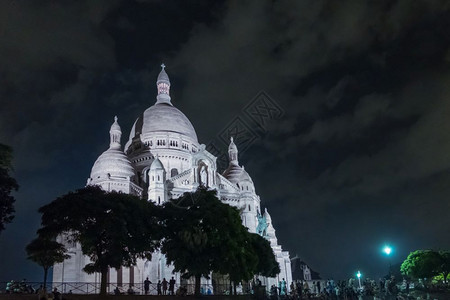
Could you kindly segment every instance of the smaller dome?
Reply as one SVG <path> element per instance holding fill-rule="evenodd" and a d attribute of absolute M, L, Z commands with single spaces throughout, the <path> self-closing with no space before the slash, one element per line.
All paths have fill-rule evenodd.
<path fill-rule="evenodd" d="M 238 165 L 230 164 L 228 168 L 224 171 L 222 175 L 231 182 L 235 184 L 239 182 L 242 170 Z"/>
<path fill-rule="evenodd" d="M 222 175 L 231 182 L 235 184 L 245 181 L 249 181 L 253 186 L 253 182 L 250 176 L 245 170 L 245 169 L 235 164 L 230 164 L 228 168 L 224 171 Z"/>
<path fill-rule="evenodd" d="M 150 170 L 155 170 L 160 169 L 164 170 L 164 167 L 162 163 L 157 156 L 152 163 L 150 167 Z"/>
<path fill-rule="evenodd" d="M 241 182 L 242 181 L 248 181 L 252 183 L 253 185 L 253 182 L 249 174 L 247 174 L 249 173 L 245 171 L 244 166 L 242 166 Z"/>
<path fill-rule="evenodd" d="M 117 116 L 114 117 L 114 122 L 111 127 L 110 132 L 110 145 L 109 149 L 102 153 L 97 159 L 94 164 L 92 168 L 90 177 L 94 183 L 98 179 L 111 177 L 130 178 L 135 175 L 134 169 L 130 161 L 123 151 L 119 150 L 121 149 L 120 138 L 121 140 L 121 130 L 119 125 Z"/>
<path fill-rule="evenodd" d="M 108 149 L 100 155 L 94 164 L 92 168 L 90 177 L 94 180 L 108 176 L 117 177 L 121 177 L 125 178 L 127 177 L 131 177 L 135 175 L 134 169 L 131 163 L 125 154 L 121 150 L 113 149 Z"/>

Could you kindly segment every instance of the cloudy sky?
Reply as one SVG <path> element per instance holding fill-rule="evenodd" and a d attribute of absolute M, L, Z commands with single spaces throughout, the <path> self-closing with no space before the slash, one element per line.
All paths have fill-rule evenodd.
<path fill-rule="evenodd" d="M 39 207 L 70 191 L 84 186 L 94 161 L 109 145 L 109 128 L 116 114 L 124 132 L 123 144 L 136 117 L 155 102 L 155 80 L 163 61 L 172 83 L 172 103 L 185 113 L 194 125 L 200 142 L 227 151 L 220 135 L 238 119 L 252 136 L 239 159 L 253 179 L 263 204 L 271 213 L 280 244 L 294 256 L 298 255 L 326 278 L 347 278 L 359 269 L 374 279 L 387 272 L 388 261 L 379 251 L 386 242 L 394 246 L 391 263 L 401 262 L 411 250 L 428 248 L 450 249 L 450 5 L 448 1 L 429 0 L 343 1 L 310 0 L 294 1 L 37 1 L 29 2 L 7 0 L 0 2 L 0 141 L 14 148 L 14 175 L 20 185 L 16 205 L 16 218 L 0 236 L 0 281 L 25 277 L 29 280 L 41 280 L 40 268 L 26 260 L 24 247 L 35 235 L 40 223 Z M 266 117 L 263 128 L 249 118 L 248 110 L 262 93 L 278 108 L 277 118 Z"/>

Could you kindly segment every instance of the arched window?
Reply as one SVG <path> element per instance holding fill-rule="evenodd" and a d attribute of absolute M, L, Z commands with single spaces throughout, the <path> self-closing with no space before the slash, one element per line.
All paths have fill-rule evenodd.
<path fill-rule="evenodd" d="M 178 175 L 178 170 L 176 168 L 172 168 L 171 171 L 171 177 L 173 177 L 177 175 Z"/>
<path fill-rule="evenodd" d="M 160 180 L 160 176 L 158 174 L 157 179 L 159 182 Z"/>
<path fill-rule="evenodd" d="M 251 211 L 251 207 L 252 206 L 248 205 L 248 210 Z"/>

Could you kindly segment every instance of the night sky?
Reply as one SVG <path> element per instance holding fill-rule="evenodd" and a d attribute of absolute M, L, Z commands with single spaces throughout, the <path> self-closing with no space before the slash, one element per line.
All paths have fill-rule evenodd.
<path fill-rule="evenodd" d="M 221 136 L 238 121 L 245 125 L 248 139 L 239 159 L 254 181 L 257 193 L 271 214 L 280 244 L 293 256 L 297 255 L 325 278 L 346 279 L 360 269 L 364 276 L 376 278 L 387 273 L 388 259 L 381 254 L 381 247 L 386 243 L 394 246 L 391 264 L 402 262 L 409 252 L 418 249 L 450 249 L 450 2 L 425 0 L 347 1 L 162 1 L 5 1 L 0 2 L 0 142 L 14 148 L 14 176 L 20 185 L 16 205 L 16 218 L 0 235 L 0 281 L 25 278 L 37 281 L 42 279 L 42 269 L 26 259 L 24 246 L 34 238 L 40 223 L 38 208 L 61 195 L 85 185 L 94 161 L 109 145 L 109 129 L 116 114 L 123 131 L 122 146 L 126 143 L 133 121 L 156 100 L 156 78 L 163 61 L 171 80 L 172 103 L 191 120 L 201 143 L 227 151 Z M 278 109 L 278 116 L 265 116 L 263 128 L 249 118 L 248 110 L 262 94 Z"/>

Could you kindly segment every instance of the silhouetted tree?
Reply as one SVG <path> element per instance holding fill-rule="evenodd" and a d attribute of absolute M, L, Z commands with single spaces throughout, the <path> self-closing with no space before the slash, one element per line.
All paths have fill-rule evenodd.
<path fill-rule="evenodd" d="M 208 278 L 211 272 L 215 272 L 223 274 L 229 274 L 233 281 L 237 282 L 244 279 L 248 280 L 255 274 L 259 272 L 258 267 L 262 270 L 264 263 L 259 264 L 257 247 L 261 245 L 265 254 L 267 244 L 262 243 L 255 235 L 249 233 L 242 223 L 238 209 L 222 202 L 217 197 L 216 191 L 200 186 L 195 193 L 184 193 L 180 198 L 169 201 L 163 205 L 163 212 L 164 236 L 161 250 L 166 256 L 168 262 L 173 263 L 175 271 L 180 272 L 184 278 L 195 277 L 195 294 L 200 294 L 200 281 L 202 276 Z M 273 253 L 269 245 L 273 260 Z"/>
<path fill-rule="evenodd" d="M 70 257 L 70 256 L 66 254 L 66 249 L 63 244 L 57 242 L 46 238 L 38 237 L 29 243 L 26 247 L 26 251 L 29 259 L 41 266 L 44 270 L 44 288 L 46 288 L 47 279 L 48 271 L 55 263 L 59 263 Z"/>
<path fill-rule="evenodd" d="M 88 273 L 101 272 L 101 294 L 106 294 L 106 287 L 108 268 L 114 268 L 118 269 L 122 266 L 136 265 L 136 258 L 151 258 L 151 254 L 159 244 L 159 233 L 157 221 L 157 208 L 152 203 L 132 195 L 114 192 L 109 193 L 96 186 L 88 186 L 60 197 L 39 209 L 42 214 L 42 228 L 37 232 L 49 238 L 61 235 L 69 242 L 78 242 L 81 246 L 82 252 L 90 258 L 92 262 L 83 268 Z"/>
<path fill-rule="evenodd" d="M 231 245 L 234 249 L 224 248 L 226 260 L 223 266 L 225 268 L 220 270 L 221 273 L 229 275 L 230 279 L 233 283 L 234 288 L 234 292 L 236 295 L 236 286 L 239 282 L 251 280 L 256 273 L 266 277 L 275 277 L 280 271 L 278 263 L 275 258 L 274 254 L 269 242 L 258 234 L 248 232 L 246 228 L 241 225 L 240 234 L 235 236 L 234 241 Z"/>
<path fill-rule="evenodd" d="M 274 277 L 280 273 L 280 268 L 278 263 L 276 259 L 269 241 L 262 237 L 256 234 L 250 233 L 252 237 L 253 251 L 255 251 L 257 255 L 258 261 L 256 268 L 255 273 L 267 277 Z"/>
<path fill-rule="evenodd" d="M 10 172 L 12 169 L 12 149 L 6 145 L 0 144 L 0 233 L 5 229 L 5 225 L 13 220 L 15 211 L 14 206 L 15 198 L 11 196 L 11 192 L 18 190 L 18 185 L 15 179 L 10 176 Z"/>

